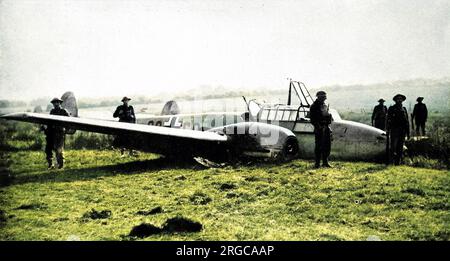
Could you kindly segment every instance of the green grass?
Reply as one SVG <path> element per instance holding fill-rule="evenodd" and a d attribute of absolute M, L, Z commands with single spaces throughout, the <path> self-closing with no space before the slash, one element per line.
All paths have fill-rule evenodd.
<path fill-rule="evenodd" d="M 0 207 L 4 217 L 0 219 L 0 240 L 64 240 L 76 238 L 83 240 L 124 240 L 133 227 L 144 222 L 160 226 L 169 218 L 181 216 L 200 222 L 203 226 L 203 231 L 194 233 L 166 233 L 150 236 L 144 240 L 365 240 L 373 234 L 384 240 L 450 240 L 450 171 L 400 166 L 387 166 L 371 163 L 334 162 L 335 168 L 314 170 L 310 161 L 298 160 L 282 164 L 260 164 L 247 166 L 204 169 L 194 164 L 169 162 L 152 154 L 140 154 L 138 158 L 130 157 L 120 158 L 120 152 L 109 150 L 68 150 L 66 154 L 66 169 L 47 171 L 43 152 L 37 151 L 8 152 L 11 172 L 14 178 L 10 185 L 0 188 Z M 111 216 L 105 219 L 82 219 L 83 215 L 92 210 L 111 210 Z M 146 216 L 137 214 L 138 211 L 146 211 L 161 206 L 164 212 Z"/>

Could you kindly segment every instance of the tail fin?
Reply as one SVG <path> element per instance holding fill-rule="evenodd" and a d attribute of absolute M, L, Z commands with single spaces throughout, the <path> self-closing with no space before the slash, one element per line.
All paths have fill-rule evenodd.
<path fill-rule="evenodd" d="M 36 105 L 33 111 L 35 113 L 43 113 L 43 110 L 41 106 L 37 105 L 37 107 Z"/>
<path fill-rule="evenodd" d="M 75 96 L 73 92 L 68 91 L 62 95 L 61 100 L 63 100 L 62 107 L 67 110 L 70 114 L 71 117 L 78 117 L 78 111 L 77 102 Z"/>
<path fill-rule="evenodd" d="M 173 100 L 169 100 L 164 106 L 162 110 L 161 115 L 175 115 L 180 113 L 180 111 L 179 107 L 175 101 Z"/>
<path fill-rule="evenodd" d="M 71 117 L 78 117 L 78 111 L 77 102 L 75 96 L 73 92 L 67 91 L 69 92 L 66 92 L 62 95 L 61 100 L 63 100 L 62 107 L 68 111 Z M 65 132 L 67 134 L 74 134 L 76 130 L 74 129 L 66 129 Z"/>

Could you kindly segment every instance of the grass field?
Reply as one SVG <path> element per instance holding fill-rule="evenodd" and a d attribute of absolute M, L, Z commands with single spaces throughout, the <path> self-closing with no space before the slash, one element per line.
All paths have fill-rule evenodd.
<path fill-rule="evenodd" d="M 0 240 L 136 240 L 128 235 L 134 226 L 146 223 L 161 227 L 167 219 L 179 216 L 201 223 L 203 229 L 199 232 L 186 233 L 166 232 L 148 236 L 143 240 L 365 240 L 370 236 L 376 236 L 383 240 L 450 240 L 450 171 L 400 166 L 386 166 L 373 163 L 334 162 L 334 169 L 312 169 L 312 162 L 301 160 L 280 164 L 264 164 L 208 169 L 187 162 L 175 164 L 155 155 L 142 153 L 137 157 L 120 158 L 120 152 L 112 150 L 68 150 L 66 154 L 66 169 L 48 171 L 45 166 L 44 153 L 40 151 L 11 151 L 4 155 L 3 162 L 10 162 L 9 171 L 14 177 L 10 184 L 0 188 Z M 94 210 L 108 215 L 88 216 Z"/>

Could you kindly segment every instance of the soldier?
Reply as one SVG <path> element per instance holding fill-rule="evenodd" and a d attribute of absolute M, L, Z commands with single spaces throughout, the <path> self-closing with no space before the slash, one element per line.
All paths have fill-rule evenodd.
<path fill-rule="evenodd" d="M 385 100 L 384 99 L 380 99 L 378 100 L 379 104 L 378 105 L 374 107 L 372 117 L 372 126 L 374 126 L 376 128 L 383 130 L 385 130 L 386 122 L 387 108 L 384 104 Z"/>
<path fill-rule="evenodd" d="M 315 168 L 320 168 L 320 161 L 322 158 L 323 167 L 331 167 L 328 161 L 331 149 L 331 134 L 332 132 L 329 126 L 333 120 L 332 116 L 329 112 L 329 108 L 324 102 L 327 98 L 325 91 L 319 91 L 316 95 L 317 98 L 311 106 L 310 109 L 310 120 L 314 127 L 315 141 Z"/>
<path fill-rule="evenodd" d="M 408 139 L 410 138 L 409 123 L 408 115 L 407 111 L 405 107 L 403 107 L 402 102 L 406 100 L 405 96 L 401 94 L 398 94 L 393 97 L 395 104 L 389 107 L 387 117 L 387 130 L 390 140 L 390 150 L 388 151 L 389 155 L 389 164 L 393 160 L 395 165 L 399 165 L 402 159 L 403 153 L 403 148 L 405 140 L 405 135 Z"/>
<path fill-rule="evenodd" d="M 426 105 L 422 102 L 424 98 L 425 97 L 418 97 L 417 100 L 418 103 L 415 105 L 413 110 L 412 117 L 413 127 L 414 129 L 414 124 L 415 122 L 416 130 L 416 135 L 420 137 L 420 128 L 422 131 L 422 135 L 425 136 L 426 134 L 425 128 L 425 124 L 427 120 L 428 112 Z"/>
<path fill-rule="evenodd" d="M 55 151 L 56 161 L 57 159 L 58 168 L 63 168 L 64 162 L 64 150 L 65 132 L 65 128 L 61 127 L 50 125 L 42 127 L 46 136 L 46 145 L 45 149 L 46 157 L 48 164 L 48 168 L 50 169 L 54 168 L 53 161 L 53 151 Z M 51 100 L 54 108 L 50 112 L 51 115 L 70 116 L 67 110 L 63 109 L 61 105 L 63 101 L 59 98 L 55 98 Z"/>
<path fill-rule="evenodd" d="M 118 106 L 115 111 L 113 115 L 114 118 L 119 118 L 119 122 L 122 122 L 135 123 L 136 121 L 134 110 L 134 109 L 130 104 L 129 106 L 129 102 L 131 99 L 127 97 L 123 97 L 123 99 L 121 101 L 124 103 L 123 104 Z"/>
<path fill-rule="evenodd" d="M 119 118 L 119 122 L 135 123 L 136 121 L 135 113 L 134 112 L 134 108 L 128 103 L 131 99 L 125 96 L 122 100 L 123 104 L 118 106 L 115 111 L 113 115 L 114 118 Z M 121 147 L 121 155 L 124 156 L 124 151 L 125 151 L 124 147 L 128 146 L 130 143 L 129 137 L 125 135 L 121 135 L 117 136 L 114 142 L 116 146 Z M 128 154 L 133 155 L 133 152 L 131 148 Z"/>

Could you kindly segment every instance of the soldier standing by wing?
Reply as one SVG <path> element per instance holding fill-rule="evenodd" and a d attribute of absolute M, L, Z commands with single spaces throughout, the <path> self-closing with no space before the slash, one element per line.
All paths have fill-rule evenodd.
<path fill-rule="evenodd" d="M 134 108 L 128 103 L 131 99 L 125 96 L 122 100 L 123 104 L 118 106 L 113 114 L 114 119 L 115 118 L 119 117 L 119 122 L 136 123 L 136 119 L 134 111 Z M 122 157 L 124 154 L 124 150 L 125 152 L 124 146 L 128 146 L 130 144 L 129 137 L 125 135 L 120 135 L 116 137 L 115 142 L 114 142 L 116 146 L 121 147 L 121 151 Z M 132 151 L 130 148 L 130 155 L 132 155 Z"/>
<path fill-rule="evenodd" d="M 317 98 L 311 106 L 310 109 L 310 120 L 314 127 L 315 141 L 315 168 L 319 168 L 321 159 L 322 159 L 323 167 L 331 167 L 328 161 L 331 149 L 331 134 L 332 132 L 329 126 L 333 120 L 332 116 L 329 112 L 329 108 L 324 102 L 327 98 L 325 91 L 319 91 L 316 95 Z"/>
<path fill-rule="evenodd" d="M 121 101 L 124 103 L 123 104 L 118 106 L 115 111 L 113 115 L 114 118 L 119 118 L 119 122 L 122 122 L 135 123 L 136 121 L 134 110 L 133 106 L 129 105 L 129 102 L 131 99 L 127 97 L 123 97 L 123 99 Z"/>
<path fill-rule="evenodd" d="M 375 106 L 373 111 L 372 118 L 372 126 L 379 129 L 384 130 L 386 129 L 386 122 L 387 108 L 384 104 L 385 100 L 384 99 L 380 99 L 378 100 L 379 104 L 376 106 Z"/>
<path fill-rule="evenodd" d="M 425 128 L 425 124 L 427 120 L 428 115 L 428 111 L 426 105 L 422 102 L 424 98 L 425 97 L 419 97 L 418 96 L 417 101 L 419 103 L 415 104 L 413 111 L 412 116 L 413 125 L 415 122 L 416 128 L 416 135 L 420 137 L 420 128 L 422 131 L 422 135 L 425 136 L 426 134 Z M 413 127 L 414 129 L 414 124 Z"/>
<path fill-rule="evenodd" d="M 45 149 L 46 157 L 48 164 L 48 168 L 50 169 L 54 168 L 53 161 L 53 152 L 54 150 L 59 169 L 63 168 L 64 162 L 64 150 L 65 132 L 65 128 L 51 125 L 47 126 L 42 126 L 43 131 L 46 135 L 46 145 Z M 70 114 L 65 109 L 61 107 L 63 101 L 59 98 L 55 98 L 50 101 L 54 107 L 50 112 L 51 115 L 70 116 Z"/>
<path fill-rule="evenodd" d="M 387 130 L 390 140 L 390 150 L 388 150 L 389 156 L 389 164 L 393 160 L 395 165 L 399 165 L 402 159 L 403 153 L 403 148 L 406 136 L 409 140 L 410 135 L 408 114 L 406 109 L 401 103 L 407 99 L 403 94 L 398 94 L 393 97 L 395 104 L 389 107 L 388 111 L 387 120 Z"/>

